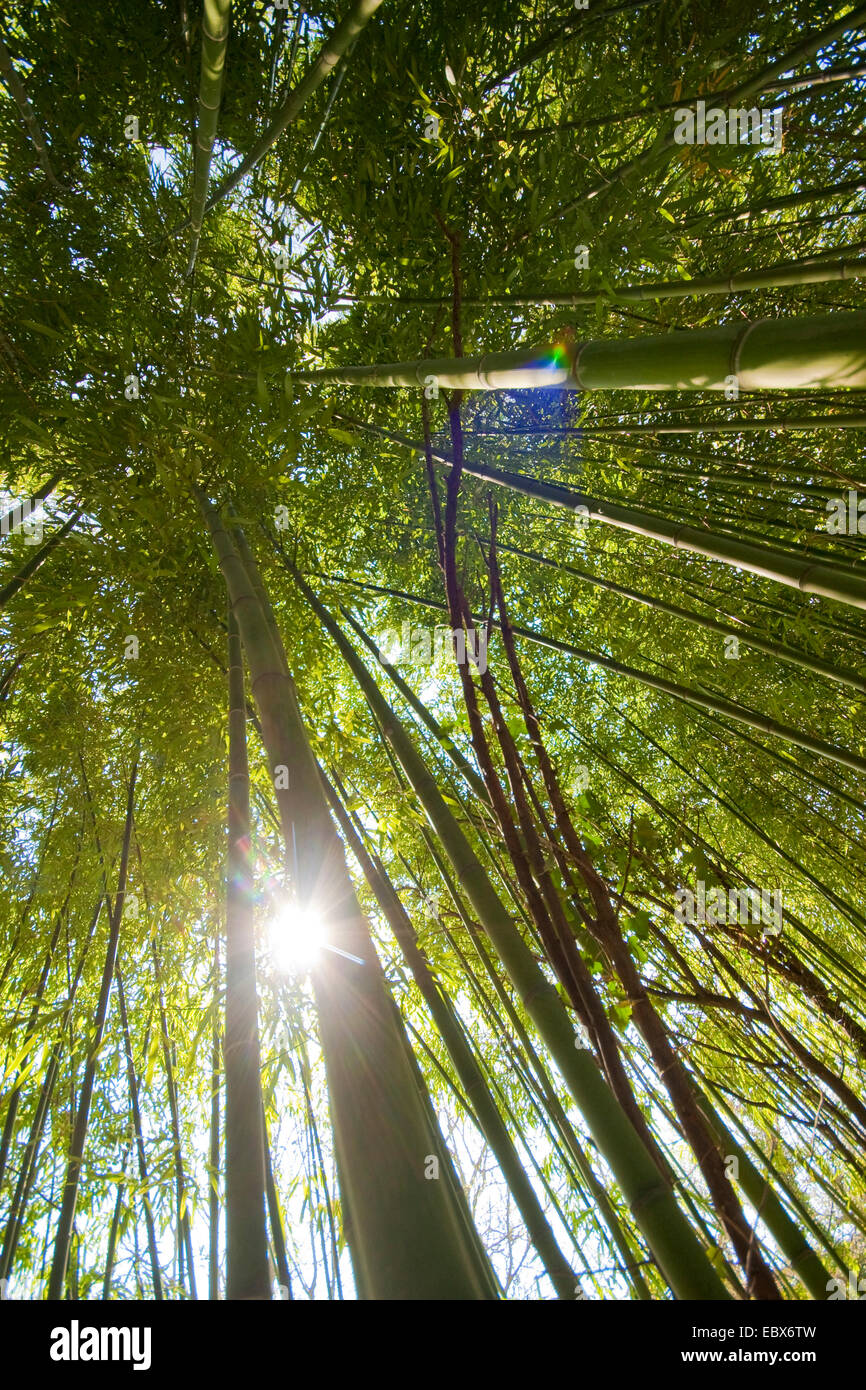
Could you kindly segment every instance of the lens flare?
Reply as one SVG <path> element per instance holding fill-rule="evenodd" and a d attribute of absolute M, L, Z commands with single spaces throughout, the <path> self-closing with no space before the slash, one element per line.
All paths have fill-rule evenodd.
<path fill-rule="evenodd" d="M 324 924 L 319 914 L 312 908 L 293 903 L 286 903 L 279 907 L 270 922 L 268 931 L 271 957 L 274 965 L 280 973 L 297 973 L 305 971 L 315 965 L 326 943 L 325 938 Z"/>

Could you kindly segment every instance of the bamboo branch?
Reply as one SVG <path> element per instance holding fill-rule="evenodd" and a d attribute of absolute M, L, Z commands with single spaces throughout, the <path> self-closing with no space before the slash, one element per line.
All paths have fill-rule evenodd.
<path fill-rule="evenodd" d="M 48 148 L 37 119 L 36 114 L 3 40 L 0 37 L 0 71 L 7 87 L 15 102 L 35 150 L 40 164 L 50 186 L 59 194 L 65 195 L 68 191 L 58 179 L 53 167 Z"/>

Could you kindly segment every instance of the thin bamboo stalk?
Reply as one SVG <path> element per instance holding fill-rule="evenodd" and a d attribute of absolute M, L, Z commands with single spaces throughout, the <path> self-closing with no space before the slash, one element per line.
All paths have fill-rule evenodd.
<path fill-rule="evenodd" d="M 220 967 L 220 934 L 218 928 L 214 935 L 214 983 L 213 1022 L 211 1040 L 211 1109 L 209 1147 L 209 1192 L 208 1196 L 209 1230 L 208 1296 L 211 1301 L 219 1300 L 219 1225 L 220 1203 L 219 1185 L 220 1177 L 220 1104 L 221 1042 L 219 1000 L 221 972 Z"/>
<path fill-rule="evenodd" d="M 489 882 L 481 864 L 396 717 L 367 670 L 326 609 L 297 574 L 296 582 L 338 647 L 376 713 L 400 763 L 427 814 L 524 1005 L 560 1069 L 600 1149 L 611 1166 L 637 1221 L 667 1278 L 680 1297 L 727 1298 L 727 1294 L 683 1216 L 670 1189 L 633 1126 L 603 1080 L 589 1051 L 578 1046 L 558 993 L 542 973 Z"/>
<path fill-rule="evenodd" d="M 48 478 L 33 494 L 31 501 L 35 502 L 44 501 L 54 490 L 61 480 L 61 476 L 58 472 Z M 6 536 L 19 522 L 21 514 L 20 507 L 15 505 L 0 519 L 0 536 Z"/>
<path fill-rule="evenodd" d="M 263 1110 L 262 1124 L 263 1128 L 266 1180 L 266 1190 L 269 1220 L 279 1284 L 285 1288 L 287 1301 L 294 1298 L 287 1255 L 282 1215 L 274 1175 L 270 1144 L 268 1136 L 266 1117 Z"/>
<path fill-rule="evenodd" d="M 295 119 L 306 102 L 345 54 L 380 5 L 383 0 L 354 0 L 352 7 L 330 33 L 315 61 L 295 88 L 289 95 L 261 135 L 239 165 L 220 185 L 207 202 L 204 212 L 209 212 L 233 190 L 261 160 Z"/>
<path fill-rule="evenodd" d="M 108 1240 L 103 1279 L 103 1300 L 110 1300 L 112 1278 L 116 1254 L 118 1234 L 120 1221 L 126 1189 L 126 1173 L 132 1144 L 127 1144 L 122 1157 L 120 1168 L 123 1178 L 118 1184 L 117 1191 Z"/>
<path fill-rule="evenodd" d="M 726 98 L 728 105 L 733 107 L 759 94 L 773 79 L 780 77 L 847 33 L 862 28 L 866 23 L 866 5 L 848 11 L 836 22 L 808 35 L 784 55 L 767 66 L 760 72 L 727 92 Z M 559 206 L 535 224 L 535 228 L 566 216 L 576 208 L 608 194 L 610 190 L 625 181 L 671 159 L 678 149 L 673 131 L 669 131 L 657 138 L 647 150 L 604 174 L 603 181 L 585 190 L 578 196 Z"/>
<path fill-rule="evenodd" d="M 785 725 L 746 707 L 637 669 L 615 660 L 514 624 L 513 632 L 521 638 L 553 650 L 577 657 L 587 663 L 632 679 L 682 702 L 746 725 L 848 768 L 859 773 L 866 773 L 866 759 Z M 400 597 L 414 603 L 441 611 L 446 606 L 438 602 L 400 593 Z M 492 619 L 491 627 L 499 626 L 498 620 Z M 359 583 L 360 588 L 369 587 Z"/>
<path fill-rule="evenodd" d="M 151 950 L 157 987 L 161 1046 L 166 1077 L 174 1163 L 177 1219 L 186 1260 L 187 1279 L 192 1299 L 197 1298 L 196 1282 L 189 1215 L 186 1209 L 186 1184 L 181 1143 L 179 1107 L 172 1055 L 172 1047 L 167 1021 L 160 963 L 155 937 L 151 937 Z"/>
<path fill-rule="evenodd" d="M 70 1145 L 49 1281 L 48 1298 L 54 1302 L 62 1299 L 66 1278 L 81 1169 L 98 1058 L 106 1021 L 125 895 L 138 763 L 136 754 L 129 782 L 125 823 L 116 893 L 110 916 L 109 935 L 98 1000 Z"/>
<path fill-rule="evenodd" d="M 866 276 L 866 260 L 853 259 L 828 251 L 825 256 L 778 263 L 757 271 L 735 272 L 728 276 L 698 276 L 674 281 L 605 287 L 590 291 L 570 292 L 563 290 L 540 291 L 529 295 L 513 294 L 478 297 L 464 296 L 460 302 L 465 306 L 576 306 L 596 304 L 604 300 L 635 302 L 666 299 L 684 299 L 702 295 L 728 295 L 746 291 L 845 280 Z M 450 302 L 447 298 L 396 298 L 383 295 L 346 295 L 346 299 L 355 302 L 392 304 L 407 303 L 431 305 Z M 866 247 L 863 242 L 836 250 L 862 252 Z"/>
<path fill-rule="evenodd" d="M 465 907 L 460 893 L 449 872 L 432 834 L 422 828 L 422 837 L 458 915 L 472 942 L 477 956 L 498 999 L 505 1018 L 509 1020 L 527 1062 L 528 1070 L 524 1073 L 515 1047 L 503 1025 L 501 1015 L 489 1001 L 469 962 L 452 933 L 443 927 L 446 940 L 461 965 L 491 1029 L 502 1035 L 504 1047 L 521 1073 L 528 1090 L 537 1094 L 541 1115 L 549 1118 L 559 1132 L 578 1173 L 586 1185 L 599 1214 L 624 1262 L 625 1276 L 639 1299 L 649 1299 L 651 1294 L 635 1262 L 635 1251 L 607 1191 L 596 1176 L 584 1148 L 560 1103 L 548 1072 L 491 961 L 482 939 Z"/>
<path fill-rule="evenodd" d="M 41 566 L 64 537 L 70 532 L 82 515 L 82 510 L 77 510 L 31 557 L 17 574 L 0 588 L 0 608 L 4 607 L 9 600 L 25 585 L 28 580 Z"/>
<path fill-rule="evenodd" d="M 67 997 L 57 1030 L 57 1038 L 52 1049 L 43 1077 L 42 1085 L 7 1219 L 0 1256 L 0 1278 L 9 1277 L 29 1197 L 36 1175 L 37 1157 L 65 1043 L 65 1030 L 70 1019 L 78 988 L 104 900 L 101 895 L 96 901 L 73 977 L 69 982 Z"/>
<path fill-rule="evenodd" d="M 466 473 L 510 490 L 556 505 L 590 519 L 728 564 L 806 593 L 811 593 L 866 610 L 866 581 L 850 569 L 818 563 L 772 546 L 742 541 L 720 533 L 674 523 L 653 513 L 604 501 L 523 475 L 464 460 L 463 468 Z M 422 455 L 422 447 L 404 436 L 356 421 L 351 421 Z M 435 452 L 433 460 L 449 468 L 453 467 L 452 459 Z"/>
<path fill-rule="evenodd" d="M 37 157 L 48 182 L 55 193 L 63 194 L 67 192 L 56 175 L 47 145 L 37 118 L 36 114 L 3 40 L 0 37 L 0 73 L 17 106 L 23 122 L 36 152 Z"/>
<path fill-rule="evenodd" d="M 368 852 L 333 786 L 328 781 L 326 790 L 344 836 L 393 932 L 410 972 L 430 1011 L 466 1096 L 473 1108 L 477 1125 L 499 1164 L 535 1247 L 560 1298 L 573 1298 L 576 1276 L 560 1249 L 483 1077 L 462 1035 L 449 999 L 437 983 L 429 962 L 419 947 L 412 924 L 380 860 Z"/>
<path fill-rule="evenodd" d="M 128 1016 L 121 972 L 118 966 L 115 973 L 117 985 L 118 1004 L 126 1062 L 128 1083 L 140 1177 L 143 1193 L 144 1211 L 154 1299 L 160 1301 L 164 1297 L 157 1242 L 149 1188 L 149 1176 L 140 1106 L 140 1089 L 133 1056 Z M 108 1297 L 107 1290 L 103 1296 Z"/>

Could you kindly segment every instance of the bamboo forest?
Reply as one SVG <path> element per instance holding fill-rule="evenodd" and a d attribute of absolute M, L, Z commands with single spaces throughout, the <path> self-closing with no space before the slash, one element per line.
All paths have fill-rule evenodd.
<path fill-rule="evenodd" d="M 827 0 L 77 0 L 8 0 L 0 30 L 0 1297 L 18 1303 L 402 1300 L 671 1303 L 751 1305 L 866 1300 L 866 468 L 866 6 Z M 87 1359 L 84 1339 L 51 1351 L 53 1359 Z"/>

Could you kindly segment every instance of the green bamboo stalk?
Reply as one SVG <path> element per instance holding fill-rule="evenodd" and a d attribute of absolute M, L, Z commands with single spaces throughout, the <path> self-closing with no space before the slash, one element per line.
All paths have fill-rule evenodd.
<path fill-rule="evenodd" d="M 297 86 L 289 95 L 259 138 L 237 168 L 220 185 L 207 202 L 204 212 L 209 212 L 235 188 L 259 162 L 297 116 L 306 102 L 345 54 L 380 5 L 383 0 L 356 0 L 346 15 L 334 28 L 326 40 L 316 59 Z"/>
<path fill-rule="evenodd" d="M 776 547 L 739 540 L 721 533 L 675 523 L 654 513 L 599 500 L 555 484 L 466 460 L 463 465 L 464 473 L 576 513 L 586 520 L 595 520 L 756 574 L 805 593 L 812 593 L 866 610 L 866 580 L 851 569 L 811 561 Z M 364 424 L 353 417 L 343 417 L 355 424 L 423 455 L 422 446 L 395 432 Z M 446 455 L 434 452 L 434 461 L 450 468 L 453 462 Z"/>
<path fill-rule="evenodd" d="M 743 724 L 862 774 L 866 772 L 866 759 L 785 725 L 746 707 L 637 669 L 615 660 L 514 624 L 513 631 L 519 637 L 555 651 L 576 657 L 582 661 L 636 681 L 682 702 Z M 445 604 L 396 591 L 392 591 L 407 601 L 442 612 Z M 346 580 L 353 587 L 366 588 L 370 586 Z M 493 619 L 490 626 L 499 627 L 498 621 Z"/>
<path fill-rule="evenodd" d="M 8 581 L 0 590 L 0 608 L 4 607 L 9 600 L 21 589 L 36 570 L 40 567 L 63 538 L 70 532 L 82 515 L 82 510 L 77 510 L 42 546 L 37 549 L 18 574 Z"/>
<path fill-rule="evenodd" d="M 109 936 L 99 995 L 70 1145 L 49 1281 L 48 1298 L 53 1301 L 62 1300 L 69 1257 L 76 1203 L 98 1057 L 102 1043 L 116 958 L 119 934 L 125 896 L 138 763 L 136 754 L 129 782 L 125 823 L 116 894 L 110 915 Z"/>
<path fill-rule="evenodd" d="M 60 787 L 59 783 L 54 797 L 47 830 L 40 847 L 38 863 L 20 915 L 17 921 L 8 952 L 0 976 L 0 988 L 1 990 L 13 965 L 18 960 L 18 947 L 42 873 L 54 825 L 60 797 Z"/>
<path fill-rule="evenodd" d="M 0 1279 L 10 1274 L 28 1200 L 36 1175 L 36 1160 L 65 1042 L 65 1030 L 71 1015 L 79 984 L 96 928 L 104 899 L 101 895 L 97 901 L 86 932 L 74 975 L 69 984 L 68 994 L 57 1030 L 57 1037 L 50 1055 L 20 1169 L 15 1191 L 10 1206 L 0 1254 Z"/>
<path fill-rule="evenodd" d="M 228 614 L 228 720 L 229 724 L 228 845 L 226 900 L 226 979 L 224 1057 L 226 1091 L 225 1156 L 227 1275 L 225 1296 L 229 1299 L 271 1299 L 265 1220 L 265 1165 L 255 950 L 254 909 L 244 680 L 240 634 L 231 605 Z"/>
<path fill-rule="evenodd" d="M 268 1213 L 278 1281 L 286 1290 L 287 1301 L 293 1299 L 292 1284 L 287 1255 L 283 1222 L 275 1180 L 266 1118 L 263 1107 L 262 1118 L 265 1164 L 266 1190 Z"/>
<path fill-rule="evenodd" d="M 283 653 L 275 647 L 268 621 L 248 573 L 214 509 L 198 489 L 197 495 L 227 585 L 245 649 L 299 904 L 319 912 L 330 948 L 312 973 L 328 1082 L 338 1172 L 351 1221 L 350 1247 L 363 1296 L 374 1298 L 489 1298 L 492 1272 L 480 1266 L 476 1250 L 467 1244 L 463 1220 L 445 1184 L 425 1179 L 426 1157 L 438 1149 L 398 1032 L 379 961 L 357 901 L 312 755 Z"/>
<path fill-rule="evenodd" d="M 519 51 L 512 66 L 487 81 L 481 89 L 482 95 L 486 97 L 497 87 L 516 75 L 533 62 L 565 43 L 578 32 L 582 36 L 596 24 L 600 24 L 613 15 L 640 9 L 658 3 L 658 0 L 621 0 L 618 4 L 609 5 L 592 13 L 572 15 L 551 32 L 527 45 Z"/>
<path fill-rule="evenodd" d="M 489 807 L 489 797 L 484 782 L 457 745 L 399 673 L 395 665 L 387 660 L 351 612 L 341 608 L 341 612 L 407 702 L 441 745 L 484 807 Z"/>
<path fill-rule="evenodd" d="M 637 725 L 610 700 L 609 705 L 648 745 L 654 747 L 696 785 L 704 795 L 709 795 L 722 808 L 745 826 L 751 835 L 762 842 L 782 860 L 806 878 L 844 915 L 851 917 L 851 908 L 804 865 L 773 840 L 760 825 L 734 802 L 696 774 L 694 767 L 686 767 L 647 730 Z M 859 991 L 866 987 L 866 978 L 827 943 L 821 939 L 791 911 L 786 911 L 788 922 L 816 949 L 823 952 Z M 579 739 L 580 734 L 572 729 Z"/>
<path fill-rule="evenodd" d="M 194 156 L 194 170 L 190 209 L 190 225 L 192 229 L 192 241 L 187 272 L 191 276 L 195 265 L 205 208 L 213 148 L 216 137 L 222 95 L 230 20 L 231 0 L 202 0 L 202 55 Z"/>
<path fill-rule="evenodd" d="M 23 84 L 17 73 L 5 43 L 0 37 L 0 73 L 18 109 L 48 183 L 56 193 L 63 194 L 67 192 L 55 173 L 48 148 L 33 107 L 27 95 Z"/>
<path fill-rule="evenodd" d="M 118 1184 L 116 1197 L 109 1234 L 103 1279 L 103 1300 L 110 1300 L 112 1275 L 115 1261 L 118 1233 L 126 1186 L 126 1173 L 132 1145 L 128 1143 L 121 1160 L 120 1168 L 123 1178 Z"/>
<path fill-rule="evenodd" d="M 667 299 L 684 299 L 702 295 L 727 295 L 753 290 L 794 286 L 866 277 L 866 260 L 851 259 L 829 250 L 825 255 L 772 265 L 758 271 L 736 272 L 728 276 L 703 276 L 668 282 L 606 287 L 573 293 L 563 290 L 542 291 L 531 295 L 511 294 L 479 297 L 465 296 L 461 299 L 462 306 L 571 306 L 592 305 L 604 300 L 632 302 Z M 450 302 L 446 297 L 396 299 L 383 295 L 353 295 L 345 297 L 355 302 L 436 304 Z M 850 246 L 837 248 L 837 252 L 864 251 L 866 244 L 856 243 Z"/>
<path fill-rule="evenodd" d="M 778 944 L 769 958 L 759 957 L 772 970 L 798 985 L 819 1007 L 833 1027 L 841 1027 L 862 1056 L 866 1057 L 866 1034 L 853 1018 L 846 1014 L 837 1000 L 830 995 L 827 987 L 792 949 Z M 684 825 L 680 817 L 656 798 L 632 775 L 569 725 L 569 730 L 588 748 L 592 756 L 612 771 L 640 796 L 644 803 L 662 817 L 693 846 L 700 847 L 722 882 L 727 874 L 730 884 L 741 882 L 752 888 L 758 887 L 753 880 L 719 850 L 710 845 L 704 838 Z M 808 876 L 820 892 L 829 893 L 825 886 L 789 855 L 786 862 Z M 797 926 L 798 918 L 788 908 L 787 919 L 791 925 Z M 739 942 L 757 956 L 758 952 L 750 942 Z M 699 779 L 694 779 L 704 792 L 712 790 Z M 730 812 L 736 814 L 734 807 L 723 803 Z M 778 849 L 768 836 L 765 843 Z M 666 752 L 660 745 L 654 744 L 662 752 Z M 751 828 L 751 822 L 743 821 Z"/>
<path fill-rule="evenodd" d="M 296 583 L 332 637 L 374 709 L 404 771 L 414 789 L 524 1005 L 555 1060 L 600 1149 L 610 1165 L 638 1223 L 667 1278 L 679 1297 L 723 1299 L 728 1297 L 648 1151 L 600 1075 L 590 1052 L 578 1047 L 564 1007 L 554 986 L 548 982 L 487 878 L 481 864 L 408 737 L 364 665 L 326 609 L 297 574 Z"/>
<path fill-rule="evenodd" d="M 843 1257 L 804 1203 L 798 1192 L 779 1171 L 753 1138 L 746 1127 L 727 1102 L 717 1087 L 708 1078 L 704 1078 L 708 1090 L 712 1091 L 715 1102 L 716 1114 L 724 1112 L 732 1124 L 736 1125 L 749 1147 L 772 1177 L 773 1182 L 785 1195 L 807 1229 L 811 1232 L 826 1254 L 847 1272 Z M 826 1297 L 826 1285 L 820 1297 Z"/>
<path fill-rule="evenodd" d="M 551 566 L 564 573 L 640 604 L 723 636 L 736 636 L 739 642 L 771 657 L 823 676 L 837 683 L 866 694 L 866 680 L 855 673 L 783 644 L 764 639 L 747 628 L 721 622 L 642 592 L 579 569 L 564 562 L 556 561 L 534 552 L 507 545 L 500 541 L 498 547 L 500 551 L 518 556 L 538 564 Z"/>
<path fill-rule="evenodd" d="M 802 189 L 795 193 L 783 195 L 756 204 L 741 204 L 725 211 L 696 215 L 685 219 L 684 226 L 693 227 L 713 222 L 744 221 L 754 216 L 791 207 L 803 206 L 863 192 L 866 188 L 866 182 L 861 177 L 815 188 Z"/>
<path fill-rule="evenodd" d="M 570 565 L 535 552 L 498 542 L 499 550 L 551 568 L 602 589 L 723 636 L 736 636 L 739 642 L 762 652 L 776 660 L 800 667 L 866 695 L 866 681 L 851 670 L 839 667 L 780 643 L 772 642 L 753 633 L 750 629 L 724 623 Z M 379 593 L 392 598 L 407 598 L 405 593 L 384 587 L 334 576 L 320 576 L 330 582 Z M 347 610 L 341 610 L 390 676 L 389 664 Z M 418 700 L 395 671 L 392 679 L 410 703 Z M 448 737 L 435 720 L 427 725 L 444 744 Z M 412 705 L 426 722 L 433 717 L 426 710 L 424 715 Z M 475 771 L 467 764 L 468 771 L 461 770 L 467 778 Z M 457 749 L 458 758 L 464 757 Z"/>
<path fill-rule="evenodd" d="M 595 1175 L 588 1157 L 560 1103 L 546 1068 L 492 963 L 430 831 L 422 827 L 421 834 L 430 856 L 500 1003 L 505 1016 L 510 1021 L 526 1059 L 525 1066 L 497 1011 L 482 988 L 466 956 L 451 932 L 441 923 L 445 939 L 461 966 L 490 1028 L 501 1037 L 505 1050 L 509 1052 L 531 1100 L 537 1094 L 537 1111 L 544 1125 L 552 1123 L 560 1134 L 577 1172 L 586 1185 L 616 1248 L 623 1257 L 625 1274 L 639 1299 L 651 1299 L 651 1294 L 635 1262 L 635 1254 L 607 1192 Z"/>
<path fill-rule="evenodd" d="M 134 1063 L 126 1002 L 121 973 L 119 967 L 115 971 L 118 996 L 118 1005 L 126 1063 L 128 1083 L 140 1177 L 142 1186 L 148 1249 L 151 1266 L 154 1299 L 160 1301 L 164 1298 L 157 1242 L 149 1189 L 149 1176 L 140 1106 L 140 1089 Z M 108 1298 L 107 1285 L 108 1276 L 106 1272 L 106 1290 L 102 1297 Z"/>
<path fill-rule="evenodd" d="M 72 882 L 63 905 L 58 915 L 35 990 L 29 1016 L 23 1030 L 25 1040 L 28 1044 L 32 1039 L 39 1015 L 41 1003 L 54 954 L 68 907 L 72 886 Z M 0 1186 L 1 1188 L 19 1104 L 21 1091 L 21 1076 L 27 1066 L 28 1054 L 25 1053 L 11 1088 L 0 1144 Z"/>
<path fill-rule="evenodd" d="M 727 105 L 733 107 L 756 96 L 774 79 L 781 76 L 839 38 L 866 25 L 866 5 L 848 11 L 836 22 L 809 35 L 779 59 L 774 61 L 753 77 L 726 92 Z M 575 209 L 601 196 L 606 196 L 611 189 L 634 175 L 650 169 L 661 162 L 668 162 L 679 149 L 672 130 L 658 137 L 649 148 L 637 156 L 622 163 L 616 168 L 605 172 L 602 182 L 593 186 L 554 210 L 535 224 L 535 229 L 566 216 Z"/>
<path fill-rule="evenodd" d="M 836 413 L 822 416 L 805 416 L 765 417 L 755 420 L 723 420 L 712 418 L 700 423 L 607 425 L 580 425 L 562 429 L 549 428 L 526 431 L 486 429 L 472 431 L 473 435 L 487 437 L 499 434 L 512 436 L 517 433 L 521 435 L 570 436 L 575 439 L 638 434 L 656 436 L 700 434 L 780 433 L 826 429 L 866 428 L 866 414 Z M 689 450 L 690 458 L 698 457 Z"/>
<path fill-rule="evenodd" d="M 586 391 L 618 389 L 672 391 L 680 390 L 725 391 L 734 377 L 740 390 L 828 389 L 866 387 L 866 310 L 832 314 L 736 322 L 721 327 L 675 331 L 661 336 L 577 341 L 572 345 L 562 341 L 467 358 L 429 358 L 406 362 L 301 370 L 290 373 L 288 380 L 317 385 L 331 384 L 382 387 L 423 387 L 432 379 L 439 387 L 463 390 L 538 389 L 557 387 Z"/>
<path fill-rule="evenodd" d="M 571 130 L 584 130 L 606 125 L 623 123 L 694 105 L 698 100 L 711 98 L 715 104 L 725 101 L 728 93 L 724 89 L 711 94 L 706 91 L 652 106 L 644 106 L 625 112 L 612 113 L 595 118 L 572 120 L 549 126 L 525 127 L 508 133 L 508 143 L 517 143 Z M 824 69 L 807 75 L 800 79 L 790 79 L 767 83 L 762 90 L 764 94 L 783 93 L 795 93 L 854 80 L 866 75 L 866 65 Z M 784 98 L 778 105 L 785 104 Z"/>
<path fill-rule="evenodd" d="M 179 1109 L 165 1005 L 159 957 L 155 937 L 151 937 L 151 951 L 154 965 L 159 1013 L 161 1047 L 166 1074 L 175 1174 L 176 1204 L 180 1235 L 186 1255 L 186 1262 L 190 1292 L 193 1299 L 197 1298 L 196 1284 L 189 1215 L 185 1208 L 185 1197 L 186 1185 L 181 1144 Z"/>
<path fill-rule="evenodd" d="M 418 945 L 413 926 L 380 860 L 368 852 L 333 786 L 326 781 L 326 791 L 342 831 L 395 937 L 408 967 L 441 1036 L 461 1086 L 473 1109 L 476 1124 L 495 1157 L 510 1189 L 537 1252 L 560 1298 L 573 1298 L 576 1275 L 561 1251 L 481 1072 L 461 1032 L 450 1001 L 438 984 L 428 961 Z"/>
<path fill-rule="evenodd" d="M 736 1141 L 724 1125 L 718 1112 L 698 1090 L 696 1082 L 692 1078 L 692 1085 L 698 1097 L 698 1102 L 707 1123 L 719 1142 L 725 1155 L 736 1157 L 738 1166 L 737 1181 L 773 1238 L 812 1297 L 818 1299 L 825 1298 L 829 1274 L 776 1194 L 768 1178 L 763 1177 L 744 1150 Z"/>

